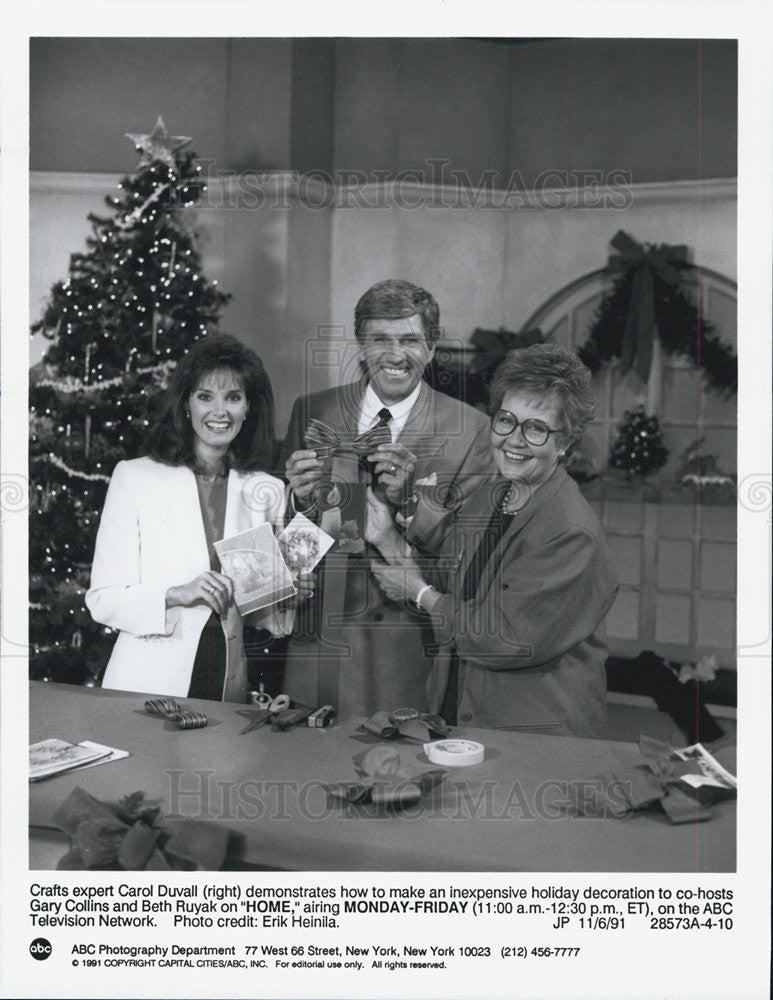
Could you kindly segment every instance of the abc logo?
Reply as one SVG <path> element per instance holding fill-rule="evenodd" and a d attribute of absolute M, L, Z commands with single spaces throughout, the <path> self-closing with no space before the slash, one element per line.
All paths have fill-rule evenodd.
<path fill-rule="evenodd" d="M 37 938 L 31 942 L 29 949 L 31 956 L 35 959 L 41 961 L 48 959 L 52 951 L 52 947 L 49 941 L 44 938 Z"/>

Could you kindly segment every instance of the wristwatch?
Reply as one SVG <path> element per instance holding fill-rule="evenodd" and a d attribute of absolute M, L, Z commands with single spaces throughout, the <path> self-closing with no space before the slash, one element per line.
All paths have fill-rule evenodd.
<path fill-rule="evenodd" d="M 425 593 L 430 590 L 435 591 L 436 589 L 433 585 L 429 584 L 425 584 L 419 591 L 417 595 L 415 601 L 415 606 L 420 612 L 425 610 L 421 604 L 421 600 Z"/>

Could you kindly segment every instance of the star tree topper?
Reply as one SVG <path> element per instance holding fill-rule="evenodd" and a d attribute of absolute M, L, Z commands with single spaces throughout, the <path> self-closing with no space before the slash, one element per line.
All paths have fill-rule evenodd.
<path fill-rule="evenodd" d="M 192 142 L 192 137 L 169 135 L 162 118 L 160 115 L 153 130 L 150 134 L 144 134 L 124 133 L 139 148 L 142 154 L 139 166 L 146 166 L 157 160 L 171 166 L 175 165 L 174 152 Z"/>

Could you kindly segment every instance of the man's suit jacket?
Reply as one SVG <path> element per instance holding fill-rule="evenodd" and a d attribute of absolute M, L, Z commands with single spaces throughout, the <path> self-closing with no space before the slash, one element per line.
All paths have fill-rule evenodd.
<path fill-rule="evenodd" d="M 111 478 L 97 536 L 91 583 L 85 602 L 95 620 L 120 631 L 103 679 L 103 687 L 183 697 L 188 693 L 194 660 L 202 629 L 210 615 L 208 606 L 165 608 L 165 594 L 170 587 L 184 584 L 211 568 L 195 476 L 186 466 L 168 466 L 147 458 L 119 462 Z M 284 518 L 284 484 L 264 473 L 229 471 L 224 538 L 268 521 L 280 529 Z M 242 641 L 242 619 L 233 604 L 222 622 L 227 644 L 227 666 L 223 700 L 246 702 L 246 666 Z M 250 617 L 250 622 L 281 632 L 281 615 L 270 610 Z"/>
<path fill-rule="evenodd" d="M 441 645 L 428 685 L 430 711 L 439 711 L 447 685 L 452 651 L 456 651 L 459 662 L 458 722 L 462 724 L 586 736 L 598 730 L 605 719 L 605 636 L 603 620 L 617 593 L 617 580 L 598 519 L 562 466 L 557 467 L 551 478 L 537 489 L 509 524 L 484 569 L 474 598 L 462 598 L 463 581 L 492 512 L 492 501 L 503 481 L 475 491 L 454 517 L 439 554 L 437 584 L 443 594 L 434 605 L 432 617 L 435 636 Z"/>
<path fill-rule="evenodd" d="M 359 715 L 406 705 L 424 709 L 426 698 L 426 682 L 432 659 L 427 648 L 433 641 L 426 615 L 386 598 L 369 571 L 369 554 L 344 556 L 332 549 L 321 565 L 318 592 L 290 643 L 285 674 L 285 688 L 292 698 L 311 704 L 330 699 L 337 707 L 340 715 Z M 418 456 L 414 477 L 420 501 L 408 532 L 416 545 L 431 535 L 451 503 L 458 503 L 465 490 L 490 472 L 491 461 L 487 418 L 481 412 L 433 390 L 422 380 L 419 395 L 397 440 Z M 293 406 L 283 457 L 304 446 L 302 434 L 313 417 L 348 435 L 356 434 L 365 381 L 359 381 L 299 398 Z"/>

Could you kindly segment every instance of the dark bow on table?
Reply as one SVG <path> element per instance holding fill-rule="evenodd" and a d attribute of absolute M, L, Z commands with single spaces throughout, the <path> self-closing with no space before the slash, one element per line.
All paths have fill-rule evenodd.
<path fill-rule="evenodd" d="M 56 870 L 134 870 L 138 871 L 197 870 L 215 871 L 221 868 L 225 860 L 229 842 L 229 830 L 207 820 L 185 819 L 159 819 L 160 808 L 146 800 L 144 793 L 135 792 L 123 797 L 116 803 L 100 801 L 78 785 L 52 815 L 52 823 L 70 836 L 71 848 L 58 862 Z"/>
<path fill-rule="evenodd" d="M 652 360 L 655 320 L 655 299 L 654 276 L 656 275 L 670 285 L 676 287 L 679 281 L 679 264 L 687 263 L 687 247 L 683 245 L 670 246 L 665 244 L 654 245 L 640 244 L 621 229 L 610 242 L 617 254 L 609 257 L 608 270 L 633 272 L 631 295 L 621 345 L 621 371 L 624 375 L 633 367 L 644 382 L 648 380 Z"/>

